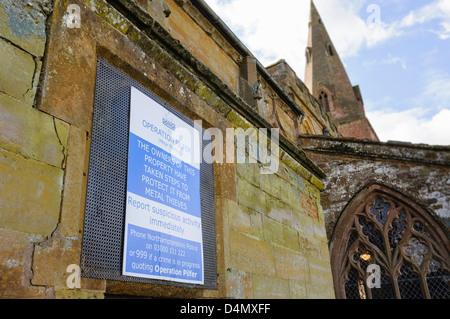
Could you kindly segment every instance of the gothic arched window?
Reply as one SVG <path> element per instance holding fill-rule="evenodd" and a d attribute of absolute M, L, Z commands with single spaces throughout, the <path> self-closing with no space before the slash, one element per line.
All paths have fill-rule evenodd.
<path fill-rule="evenodd" d="M 326 92 L 322 91 L 319 96 L 319 102 L 324 110 L 326 111 L 324 112 L 329 112 L 331 111 L 330 104 L 330 98 L 328 94 Z"/>
<path fill-rule="evenodd" d="M 327 47 L 327 54 L 330 56 L 334 56 L 334 52 L 332 47 L 331 44 L 328 44 Z"/>
<path fill-rule="evenodd" d="M 337 223 L 330 246 L 334 281 L 337 299 L 450 299 L 450 262 L 449 251 L 450 247 L 448 235 L 428 212 L 402 195 L 386 187 L 376 184 L 369 187 L 352 200 Z M 367 286 L 372 280 L 367 278 L 373 273 L 367 272 L 369 265 L 379 265 L 380 287 L 374 288 Z"/>
<path fill-rule="evenodd" d="M 312 54 L 312 52 L 311 47 L 307 47 L 305 52 L 306 58 L 306 62 L 309 63 L 311 62 Z"/>

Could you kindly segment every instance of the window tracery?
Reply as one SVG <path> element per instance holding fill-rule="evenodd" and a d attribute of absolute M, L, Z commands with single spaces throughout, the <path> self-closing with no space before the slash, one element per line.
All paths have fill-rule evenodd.
<path fill-rule="evenodd" d="M 319 102 L 324 110 L 326 111 L 324 112 L 329 112 L 331 111 L 329 97 L 327 93 L 323 91 L 322 91 L 319 96 Z"/>
<path fill-rule="evenodd" d="M 393 192 L 380 191 L 380 187 L 374 187 L 378 191 L 373 191 L 358 198 L 354 202 L 346 211 L 336 227 L 331 246 L 332 264 L 337 298 L 358 299 L 421 299 L 425 298 L 450 299 L 450 277 L 449 242 L 448 237 L 427 213 L 414 204 L 410 205 L 402 199 L 397 198 Z M 381 270 L 381 288 L 369 288 L 366 281 L 368 277 L 367 267 L 372 264 L 379 265 Z"/>

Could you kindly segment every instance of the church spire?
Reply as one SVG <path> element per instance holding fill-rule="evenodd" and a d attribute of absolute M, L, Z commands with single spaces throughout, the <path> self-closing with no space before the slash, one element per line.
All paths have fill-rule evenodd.
<path fill-rule="evenodd" d="M 365 115 L 362 97 L 358 86 L 353 87 L 342 62 L 333 44 L 322 19 L 313 1 L 311 0 L 308 45 L 306 52 L 305 84 L 311 92 L 321 104 L 325 111 L 330 113 L 332 119 L 336 124 L 344 136 L 364 139 L 379 140 Z"/>

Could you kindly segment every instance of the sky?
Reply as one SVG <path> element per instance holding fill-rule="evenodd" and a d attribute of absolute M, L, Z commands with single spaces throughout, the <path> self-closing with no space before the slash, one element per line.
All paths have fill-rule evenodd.
<path fill-rule="evenodd" d="M 360 85 L 367 115 L 381 141 L 400 141 L 418 144 L 443 145 L 450 145 L 450 0 L 314 0 L 316 6 L 353 85 Z M 299 78 L 303 80 L 306 61 L 305 54 L 307 43 L 310 0 L 205 0 L 206 2 L 257 58 L 262 64 L 267 66 L 284 58 L 294 70 Z"/>

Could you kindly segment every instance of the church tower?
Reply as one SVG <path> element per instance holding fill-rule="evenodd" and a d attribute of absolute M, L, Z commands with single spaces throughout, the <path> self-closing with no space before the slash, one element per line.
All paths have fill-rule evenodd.
<path fill-rule="evenodd" d="M 343 64 L 330 38 L 323 22 L 312 0 L 310 16 L 308 46 L 306 50 L 306 60 L 305 83 L 311 93 L 320 103 L 326 112 L 330 114 L 333 121 L 336 125 L 343 136 L 378 141 L 379 139 L 365 115 L 364 105 L 359 86 L 353 86 L 347 74 Z"/>

